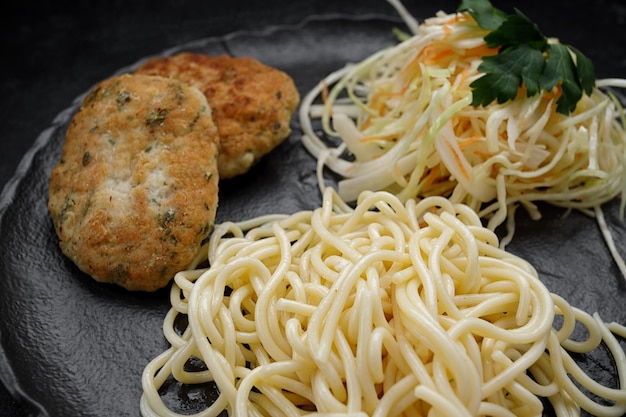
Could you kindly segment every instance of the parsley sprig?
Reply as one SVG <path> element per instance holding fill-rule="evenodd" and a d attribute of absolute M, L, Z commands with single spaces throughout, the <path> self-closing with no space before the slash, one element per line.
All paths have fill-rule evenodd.
<path fill-rule="evenodd" d="M 590 94 L 595 84 L 594 68 L 590 59 L 577 49 L 569 45 L 550 43 L 535 24 L 519 10 L 515 9 L 515 13 L 510 15 L 492 6 L 489 0 L 462 0 L 458 9 L 459 12 L 467 11 L 476 21 L 480 27 L 490 31 L 484 38 L 488 48 L 499 48 L 497 55 L 485 56 L 477 69 L 485 74 L 470 84 L 473 91 L 473 106 L 487 105 L 495 100 L 499 103 L 514 99 L 519 88 L 524 84 L 529 98 L 543 90 L 548 91 L 560 83 L 562 93 L 557 102 L 557 112 L 567 115 L 574 110 L 583 93 Z"/>

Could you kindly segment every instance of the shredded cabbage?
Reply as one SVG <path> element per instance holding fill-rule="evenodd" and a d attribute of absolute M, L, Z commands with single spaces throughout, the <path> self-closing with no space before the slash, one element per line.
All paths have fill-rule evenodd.
<path fill-rule="evenodd" d="M 318 159 L 318 175 L 321 190 L 325 188 L 322 171 L 327 168 L 339 175 L 338 193 L 346 201 L 354 201 L 363 190 L 384 190 L 392 192 L 403 201 L 437 195 L 448 197 L 454 203 L 463 203 L 474 209 L 492 230 L 505 223 L 509 234 L 501 240 L 503 247 L 512 237 L 515 227 L 512 217 L 517 207 L 524 207 L 534 219 L 541 216 L 534 202 L 542 201 L 560 207 L 580 210 L 597 218 L 600 206 L 619 195 L 626 196 L 626 138 L 624 109 L 606 87 L 626 88 L 626 80 L 615 79 L 599 80 L 591 95 L 584 95 L 569 117 L 555 111 L 560 88 L 530 97 L 521 88 L 515 100 L 478 107 L 471 107 L 472 95 L 470 83 L 482 75 L 477 69 L 482 57 L 498 52 L 487 47 L 483 38 L 486 34 L 469 15 L 439 13 L 418 25 L 396 0 L 389 0 L 398 10 L 412 32 L 412 36 L 374 54 L 359 63 L 347 65 L 324 79 L 303 98 L 300 112 L 303 145 Z M 608 245 L 614 247 L 605 222 L 598 222 Z M 617 252 L 612 250 L 618 265 L 624 264 Z M 316 129 L 314 119 L 321 123 Z"/>

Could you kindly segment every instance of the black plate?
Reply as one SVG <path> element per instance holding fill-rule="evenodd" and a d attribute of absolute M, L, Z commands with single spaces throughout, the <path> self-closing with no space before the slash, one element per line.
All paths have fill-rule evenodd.
<path fill-rule="evenodd" d="M 131 293 L 110 285 L 98 284 L 81 272 L 61 254 L 47 209 L 47 184 L 50 172 L 59 157 L 66 126 L 83 98 L 79 96 L 37 140 L 20 165 L 17 176 L 0 198 L 0 274 L 4 282 L 0 297 L 0 374 L 8 387 L 14 387 L 18 396 L 29 399 L 42 416 L 94 416 L 139 415 L 140 377 L 146 363 L 168 347 L 162 333 L 162 321 L 169 307 L 168 291 L 163 290 L 153 294 Z M 544 207 L 544 219 L 536 222 L 519 212 L 517 234 L 508 249 L 532 262 L 549 288 L 565 297 L 570 303 L 590 312 L 598 311 L 605 320 L 626 323 L 625 285 L 606 248 L 594 220 L 574 211 L 564 218 L 562 209 Z M 271 28 L 261 33 L 238 33 L 224 37 L 205 39 L 166 51 L 165 55 L 184 50 L 199 51 L 210 54 L 229 53 L 238 56 L 253 56 L 292 75 L 303 95 L 323 76 L 350 61 L 356 61 L 395 41 L 390 29 L 399 22 L 373 16 L 357 18 L 326 16 L 311 19 L 297 27 Z M 293 135 L 247 175 L 221 184 L 218 221 L 239 220 L 267 213 L 290 213 L 319 206 L 320 198 L 314 174 L 315 162 L 300 144 L 300 130 L 296 117 L 292 123 Z M 582 360 L 584 367 L 603 383 L 615 384 L 614 367 L 601 353 Z M 621 252 L 626 254 L 626 234 L 615 201 L 604 209 Z"/>

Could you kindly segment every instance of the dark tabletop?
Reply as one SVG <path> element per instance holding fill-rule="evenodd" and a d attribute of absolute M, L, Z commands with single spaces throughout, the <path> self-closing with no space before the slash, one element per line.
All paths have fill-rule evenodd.
<path fill-rule="evenodd" d="M 210 0 L 126 1 L 116 0 L 62 1 L 47 2 L 12 2 L 12 8 L 4 7 L 0 35 L 2 61 L 0 68 L 0 189 L 17 178 L 15 174 L 22 157 L 33 144 L 40 132 L 50 125 L 55 116 L 94 84 L 142 58 L 195 39 L 221 35 L 244 29 L 257 29 L 276 24 L 296 24 L 309 15 L 340 12 L 351 14 L 378 13 L 394 15 L 393 9 L 383 0 L 361 0 L 357 2 L 330 0 L 223 0 L 218 2 Z M 597 77 L 626 77 L 626 5 L 623 1 L 591 0 L 527 0 L 516 2 L 517 6 L 537 23 L 546 35 L 558 37 L 564 42 L 577 46 L 595 62 Z M 441 1 L 405 0 L 406 6 L 417 17 L 428 17 L 440 9 L 450 12 L 456 8 L 458 1 Z M 33 415 L 12 395 L 14 388 L 0 385 L 0 416 L 20 416 Z M 514 2 L 495 2 L 496 6 L 509 10 Z"/>

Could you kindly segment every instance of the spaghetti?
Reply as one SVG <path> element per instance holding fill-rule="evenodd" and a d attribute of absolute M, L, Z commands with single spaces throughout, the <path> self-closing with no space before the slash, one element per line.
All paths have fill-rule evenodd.
<path fill-rule="evenodd" d="M 626 410 L 626 388 L 602 387 L 586 375 L 567 352 L 590 352 L 604 342 L 615 360 L 621 386 L 626 386 L 626 358 L 613 333 L 626 334 L 624 327 L 582 312 L 546 289 L 529 263 L 499 248 L 498 236 L 482 225 L 479 217 L 471 207 L 437 196 L 403 202 L 388 192 L 363 192 L 352 209 L 329 187 L 319 208 L 290 215 L 267 216 L 240 223 L 219 224 L 192 269 L 178 273 L 171 291 L 172 307 L 164 323 L 164 333 L 171 347 L 144 368 L 141 408 L 144 417 L 179 415 L 166 407 L 158 390 L 169 377 L 187 385 L 215 382 L 220 396 L 197 416 L 216 416 L 225 410 L 232 416 L 462 416 L 541 416 L 544 397 L 550 402 L 558 416 L 578 415 L 581 407 L 598 416 L 621 416 Z M 577 321 L 586 327 L 589 337 L 584 342 L 571 340 Z M 178 316 L 186 316 L 189 324 L 181 334 L 174 325 Z M 206 367 L 192 373 L 186 364 L 198 360 Z M 204 257 L 208 257 L 209 268 L 199 268 Z"/>

